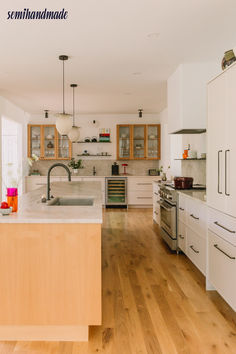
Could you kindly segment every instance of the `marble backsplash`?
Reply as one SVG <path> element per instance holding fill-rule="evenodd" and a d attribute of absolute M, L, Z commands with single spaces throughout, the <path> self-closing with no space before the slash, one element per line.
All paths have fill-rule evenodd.
<path fill-rule="evenodd" d="M 182 176 L 187 177 L 193 177 L 194 181 L 193 183 L 198 184 L 202 184 L 206 185 L 206 161 L 204 160 L 195 161 L 197 160 L 191 160 L 193 161 L 182 161 Z"/>
<path fill-rule="evenodd" d="M 111 167 L 115 160 L 103 159 L 105 160 L 87 160 L 83 160 L 83 167 L 85 168 L 79 170 L 78 176 L 85 176 L 92 175 L 93 171 L 93 165 L 96 169 L 96 175 L 107 176 L 111 175 Z M 127 173 L 133 175 L 148 175 L 148 170 L 154 168 L 158 168 L 159 165 L 159 161 L 153 160 L 146 161 L 144 160 L 139 161 L 132 160 L 128 161 L 118 161 L 120 174 L 123 170 L 122 163 L 128 163 L 127 169 Z M 39 161 L 35 162 L 31 170 L 39 170 L 41 175 L 47 175 L 47 172 L 50 166 L 55 163 L 62 163 L 66 165 L 68 164 L 68 161 L 56 160 L 51 160 L 49 161 Z M 53 169 L 51 175 L 55 175 L 60 176 L 66 175 L 66 171 L 63 168 L 57 167 Z"/>

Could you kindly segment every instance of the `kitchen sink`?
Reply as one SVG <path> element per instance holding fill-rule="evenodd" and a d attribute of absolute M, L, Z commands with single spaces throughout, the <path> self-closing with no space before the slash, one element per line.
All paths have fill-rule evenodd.
<path fill-rule="evenodd" d="M 56 197 L 47 202 L 48 207 L 49 206 L 92 206 L 93 204 L 93 200 L 92 198 L 66 197 Z"/>

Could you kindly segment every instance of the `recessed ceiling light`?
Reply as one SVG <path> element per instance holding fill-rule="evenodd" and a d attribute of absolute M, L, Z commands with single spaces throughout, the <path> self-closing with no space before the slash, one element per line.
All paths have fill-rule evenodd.
<path fill-rule="evenodd" d="M 131 74 L 136 75 L 141 75 L 143 73 L 139 72 L 134 72 Z"/>
<path fill-rule="evenodd" d="M 161 33 L 155 32 L 148 34 L 147 37 L 153 39 L 157 38 L 161 35 L 159 34 Z"/>

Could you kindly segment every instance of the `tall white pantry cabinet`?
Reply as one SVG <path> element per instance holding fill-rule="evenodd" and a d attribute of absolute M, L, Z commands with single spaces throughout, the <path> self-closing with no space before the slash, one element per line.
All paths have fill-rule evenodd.
<path fill-rule="evenodd" d="M 231 216 L 236 217 L 236 65 L 234 65 L 213 80 L 208 85 L 208 119 L 207 136 L 208 142 L 207 175 L 207 200 L 210 207 L 215 208 Z"/>
<path fill-rule="evenodd" d="M 207 283 L 218 291 L 236 312 L 236 208 L 236 64 L 234 64 L 227 69 L 208 84 L 208 115 L 207 138 L 208 142 L 207 169 L 207 192 L 208 214 L 208 254 Z"/>

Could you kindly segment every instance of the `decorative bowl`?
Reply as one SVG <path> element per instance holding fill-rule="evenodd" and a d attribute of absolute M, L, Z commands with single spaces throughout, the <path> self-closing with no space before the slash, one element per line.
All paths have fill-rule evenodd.
<path fill-rule="evenodd" d="M 0 213 L 4 216 L 9 215 L 12 211 L 12 207 L 8 208 L 5 209 L 1 208 L 0 209 Z"/>

